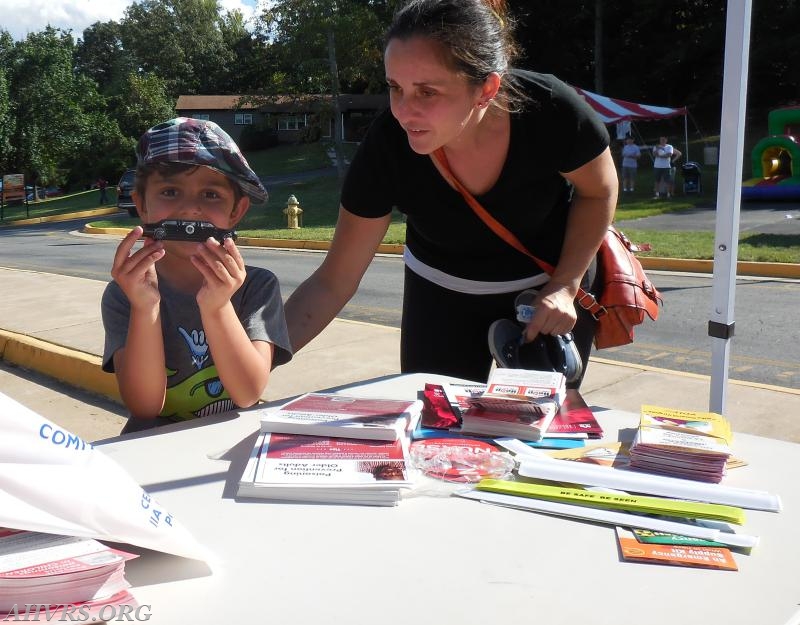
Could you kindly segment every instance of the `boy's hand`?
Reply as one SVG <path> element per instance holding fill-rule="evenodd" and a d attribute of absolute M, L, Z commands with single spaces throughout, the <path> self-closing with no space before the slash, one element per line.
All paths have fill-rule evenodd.
<path fill-rule="evenodd" d="M 163 257 L 165 253 L 162 243 L 146 239 L 142 248 L 131 254 L 134 245 L 141 236 L 143 231 L 141 226 L 137 226 L 126 235 L 118 246 L 115 254 L 111 272 L 112 277 L 124 292 L 130 303 L 132 309 L 157 308 L 160 302 L 160 294 L 158 288 L 158 280 L 154 264 Z"/>
<path fill-rule="evenodd" d="M 217 310 L 229 303 L 233 294 L 243 285 L 246 275 L 246 271 L 244 261 L 234 241 L 230 238 L 224 239 L 222 243 L 213 238 L 209 238 L 206 242 L 198 245 L 197 251 L 191 258 L 193 264 L 204 277 L 204 284 L 198 292 L 196 300 L 201 309 L 210 310 Z"/>

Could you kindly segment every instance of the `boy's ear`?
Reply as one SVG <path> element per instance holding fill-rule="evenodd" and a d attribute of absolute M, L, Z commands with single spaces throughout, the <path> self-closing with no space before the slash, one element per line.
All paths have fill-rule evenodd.
<path fill-rule="evenodd" d="M 238 224 L 250 208 L 250 198 L 247 196 L 243 196 L 235 204 L 230 216 L 230 220 L 233 225 Z"/>

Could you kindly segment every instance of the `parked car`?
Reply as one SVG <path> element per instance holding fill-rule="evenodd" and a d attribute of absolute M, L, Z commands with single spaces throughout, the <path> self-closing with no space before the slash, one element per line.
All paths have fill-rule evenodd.
<path fill-rule="evenodd" d="M 30 202 L 34 200 L 34 189 L 33 185 L 26 185 L 25 187 L 27 200 Z M 44 199 L 48 197 L 46 189 L 42 187 L 37 187 L 37 191 L 39 199 Z"/>
<path fill-rule="evenodd" d="M 135 186 L 135 169 L 129 169 L 124 172 L 117 185 L 117 205 L 119 209 L 125 209 L 131 217 L 136 217 L 138 214 L 132 198 L 132 192 Z"/>

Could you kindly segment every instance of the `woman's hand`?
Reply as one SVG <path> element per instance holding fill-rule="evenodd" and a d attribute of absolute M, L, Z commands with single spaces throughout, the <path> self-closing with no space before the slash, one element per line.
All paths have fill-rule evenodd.
<path fill-rule="evenodd" d="M 576 323 L 577 317 L 574 300 L 576 293 L 573 288 L 563 285 L 556 284 L 551 282 L 543 286 L 533 304 L 535 311 L 533 318 L 526 328 L 525 333 L 525 341 L 532 341 L 539 333 L 552 335 L 565 334 L 571 331 Z"/>

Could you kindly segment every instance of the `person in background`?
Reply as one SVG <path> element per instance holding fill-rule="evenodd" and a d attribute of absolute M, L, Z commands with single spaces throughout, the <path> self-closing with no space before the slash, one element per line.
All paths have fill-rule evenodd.
<path fill-rule="evenodd" d="M 631 135 L 626 136 L 624 145 L 621 152 L 622 160 L 621 168 L 623 192 L 633 192 L 635 189 L 635 184 L 637 175 L 638 161 L 641 155 L 641 149 L 635 144 L 634 139 Z"/>
<path fill-rule="evenodd" d="M 108 203 L 107 193 L 108 181 L 102 177 L 99 177 L 96 183 L 99 190 L 99 205 L 104 205 Z"/>
<path fill-rule="evenodd" d="M 394 206 L 406 216 L 405 276 L 401 336 L 401 371 L 436 373 L 485 382 L 492 365 L 487 329 L 496 320 L 513 316 L 515 297 L 524 290 L 538 289 L 533 301 L 536 310 L 523 335 L 528 342 L 540 334 L 563 334 L 573 330 L 584 364 L 591 349 L 596 321 L 574 301 L 580 284 L 592 289 L 596 254 L 613 216 L 619 186 L 606 127 L 574 89 L 555 77 L 512 67 L 518 49 L 512 35 L 513 21 L 503 0 L 410 0 L 395 15 L 385 37 L 384 62 L 391 107 L 375 119 L 355 155 L 342 188 L 339 215 L 331 247 L 320 267 L 292 293 L 285 306 L 292 347 L 298 351 L 325 328 L 354 294 L 392 220 Z M 556 266 L 552 275 L 545 274 L 537 264 L 493 233 L 472 211 L 460 193 L 449 184 L 431 155 L 441 148 L 456 176 L 493 216 L 513 232 L 534 254 Z"/>
<path fill-rule="evenodd" d="M 670 199 L 674 191 L 673 164 L 681 157 L 682 153 L 667 142 L 668 140 L 666 136 L 660 136 L 658 145 L 653 148 L 654 166 L 654 199 L 659 199 L 663 194 Z"/>
<path fill-rule="evenodd" d="M 113 280 L 105 289 L 101 302 L 105 336 L 103 370 L 116 373 L 120 394 L 132 416 L 122 433 L 252 405 L 258 402 L 268 382 L 272 368 L 292 358 L 278 281 L 269 270 L 246 266 L 232 237 L 196 242 L 146 239 L 142 247 L 134 251 L 134 244 L 143 234 L 143 226 L 137 226 L 123 239 L 116 250 L 111 273 Z M 132 196 L 142 223 L 176 220 L 208 222 L 223 230 L 232 230 L 248 211 L 251 202 L 264 203 L 268 194 L 232 139 L 214 122 L 178 117 L 149 129 L 140 139 L 137 149 L 136 185 Z"/>

